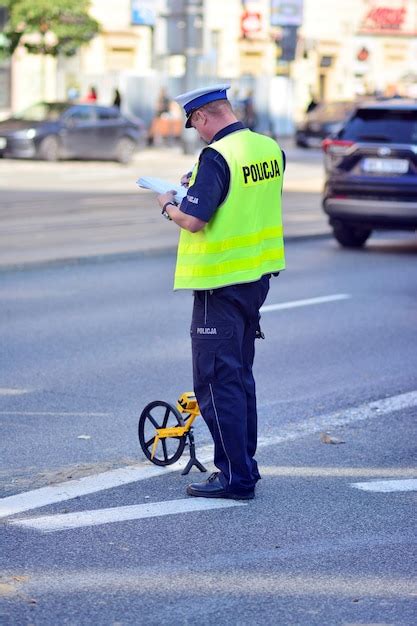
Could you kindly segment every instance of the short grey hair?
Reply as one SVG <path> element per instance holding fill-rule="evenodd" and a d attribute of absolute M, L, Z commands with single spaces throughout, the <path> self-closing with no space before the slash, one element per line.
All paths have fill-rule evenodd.
<path fill-rule="evenodd" d="M 202 110 L 215 117 L 220 117 L 226 111 L 233 112 L 232 106 L 230 102 L 226 99 L 221 99 L 223 100 L 218 100 L 210 102 L 206 104 L 199 108 L 199 110 Z"/>

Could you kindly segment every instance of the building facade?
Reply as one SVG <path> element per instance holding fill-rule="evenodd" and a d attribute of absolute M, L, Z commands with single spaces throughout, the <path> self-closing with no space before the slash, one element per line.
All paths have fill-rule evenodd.
<path fill-rule="evenodd" d="M 313 94 L 317 100 L 350 100 L 366 94 L 394 94 L 417 96 L 417 0 L 266 0 L 91 0 L 91 14 L 101 25 L 101 33 L 72 58 L 52 58 L 29 55 L 22 46 L 16 51 L 8 65 L 0 65 L 1 89 L 0 110 L 3 114 L 21 109 L 40 99 L 65 99 L 70 91 L 82 97 L 93 84 L 102 102 L 110 103 L 115 87 L 121 90 L 125 106 L 146 119 L 150 119 L 160 87 L 167 87 L 170 93 L 209 82 L 231 80 L 232 96 L 239 100 L 245 92 L 252 89 L 259 114 L 260 130 L 289 135 Z"/>

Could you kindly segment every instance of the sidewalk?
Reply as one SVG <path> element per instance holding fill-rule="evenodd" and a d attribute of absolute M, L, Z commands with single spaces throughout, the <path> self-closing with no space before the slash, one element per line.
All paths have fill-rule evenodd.
<path fill-rule="evenodd" d="M 135 181 L 140 176 L 154 176 L 176 181 L 192 167 L 198 155 L 184 155 L 179 147 L 159 147 L 139 152 L 130 166 L 125 167 L 109 162 L 84 162 L 74 161 L 55 163 L 0 160 L 0 270 L 31 265 L 99 258 L 110 255 L 129 255 L 174 252 L 177 246 L 178 228 L 161 218 L 153 193 L 137 188 Z M 321 161 L 288 146 L 284 193 L 284 224 L 286 240 L 315 236 L 325 236 L 331 233 L 326 218 L 320 207 L 323 176 Z"/>

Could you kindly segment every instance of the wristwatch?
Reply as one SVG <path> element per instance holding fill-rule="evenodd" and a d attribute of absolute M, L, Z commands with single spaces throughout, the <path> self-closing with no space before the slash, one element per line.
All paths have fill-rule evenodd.
<path fill-rule="evenodd" d="M 167 211 L 166 210 L 167 205 L 176 206 L 172 201 L 168 201 L 163 205 L 161 213 L 165 218 L 171 221 L 172 219 L 169 215 Z"/>

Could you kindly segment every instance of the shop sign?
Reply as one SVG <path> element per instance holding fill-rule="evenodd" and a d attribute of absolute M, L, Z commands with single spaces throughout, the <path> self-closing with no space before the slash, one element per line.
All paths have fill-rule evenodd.
<path fill-rule="evenodd" d="M 303 12 L 303 4 L 304 0 L 271 0 L 270 18 L 272 26 L 299 26 L 302 24 Z"/>
<path fill-rule="evenodd" d="M 243 11 L 241 18 L 241 27 L 242 35 L 249 38 L 252 37 L 261 31 L 262 27 L 262 17 L 259 12 L 249 11 Z"/>
<path fill-rule="evenodd" d="M 415 32 L 415 27 L 411 24 L 413 20 L 411 14 L 408 0 L 398 0 L 395 2 L 387 0 L 377 0 L 372 3 L 371 7 L 368 7 L 359 30 L 360 33 L 375 34 L 402 35 L 411 34 L 411 30 Z"/>

